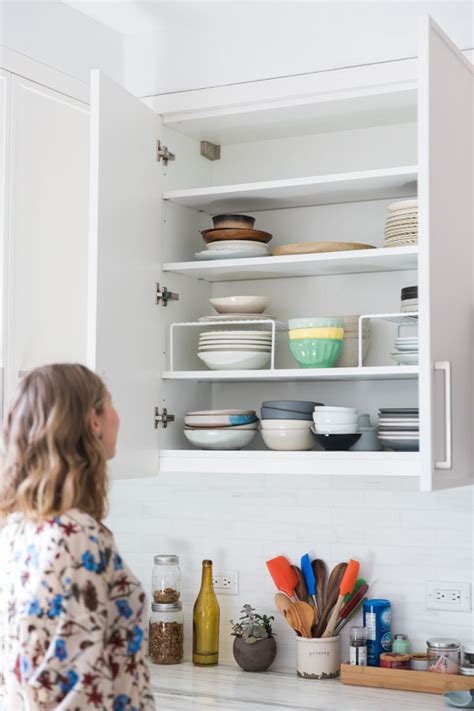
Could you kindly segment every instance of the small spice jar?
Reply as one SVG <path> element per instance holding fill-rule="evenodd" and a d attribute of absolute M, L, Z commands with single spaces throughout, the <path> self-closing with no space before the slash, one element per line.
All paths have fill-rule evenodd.
<path fill-rule="evenodd" d="M 179 557 L 176 555 L 165 555 L 161 554 L 154 557 L 154 565 L 152 573 L 152 602 L 156 604 L 172 604 L 177 602 L 180 597 L 180 585 L 181 575 L 179 565 Z"/>
<path fill-rule="evenodd" d="M 463 644 L 462 651 L 462 663 L 464 667 L 474 669 L 474 643 L 470 643 L 468 644 Z"/>
<path fill-rule="evenodd" d="M 182 605 L 179 601 L 172 604 L 152 604 L 152 611 L 149 623 L 149 656 L 152 662 L 156 664 L 178 664 L 183 660 L 184 634 L 184 620 L 182 610 Z"/>
<path fill-rule="evenodd" d="M 395 653 L 384 653 L 380 655 L 380 667 L 384 668 L 393 669 L 399 669 L 410 670 L 410 662 L 411 658 L 409 654 Z"/>
<path fill-rule="evenodd" d="M 428 671 L 449 674 L 457 674 L 459 671 L 461 652 L 461 644 L 458 640 L 446 638 L 435 638 L 427 641 L 428 667 Z"/>
<path fill-rule="evenodd" d="M 411 644 L 409 640 L 407 635 L 403 634 L 395 634 L 393 639 L 392 648 L 392 652 L 404 654 L 411 654 Z"/>
<path fill-rule="evenodd" d="M 350 664 L 358 666 L 367 666 L 367 639 L 368 633 L 367 628 L 363 627 L 354 627 L 356 626 L 350 628 Z"/>

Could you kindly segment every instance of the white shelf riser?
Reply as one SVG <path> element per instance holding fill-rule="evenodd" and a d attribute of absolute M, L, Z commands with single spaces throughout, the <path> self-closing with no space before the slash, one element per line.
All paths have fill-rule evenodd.
<path fill-rule="evenodd" d="M 257 382 L 280 381 L 288 382 L 309 381 L 353 381 L 376 380 L 401 380 L 418 378 L 419 370 L 418 366 L 400 366 L 390 367 L 381 367 L 301 369 L 262 370 L 224 371 L 165 371 L 162 376 L 164 380 L 174 380 L 206 382 Z"/>

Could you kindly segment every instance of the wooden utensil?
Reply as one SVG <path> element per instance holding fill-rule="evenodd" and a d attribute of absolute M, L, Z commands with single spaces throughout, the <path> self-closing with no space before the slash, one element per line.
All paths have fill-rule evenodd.
<path fill-rule="evenodd" d="M 375 249 L 375 246 L 361 243 L 343 242 L 301 242 L 284 245 L 277 247 L 273 250 L 273 256 L 293 255 L 304 254 L 323 253 L 341 251 L 348 251 L 368 249 Z"/>
<path fill-rule="evenodd" d="M 307 593 L 312 597 L 315 607 L 318 611 L 318 614 L 320 614 L 320 610 L 318 604 L 316 596 L 316 583 L 314 573 L 311 564 L 310 558 L 308 554 L 304 554 L 301 558 L 301 569 L 306 585 Z"/>
<path fill-rule="evenodd" d="M 336 565 L 331 572 L 326 589 L 325 603 L 315 634 L 316 637 L 320 637 L 326 628 L 328 620 L 332 610 L 338 599 L 340 584 L 347 568 L 347 563 L 343 562 Z"/>
<path fill-rule="evenodd" d="M 274 582 L 278 590 L 286 594 L 292 601 L 296 602 L 297 600 L 295 593 L 295 589 L 298 582 L 298 577 L 287 559 L 283 556 L 278 556 L 266 562 L 267 567 Z"/>
<path fill-rule="evenodd" d="M 326 627 L 322 636 L 325 637 L 332 637 L 338 621 L 340 611 L 344 603 L 345 594 L 352 593 L 356 582 L 360 567 L 359 561 L 354 560 L 350 560 L 344 575 L 341 581 L 339 591 L 339 595 Z"/>
<path fill-rule="evenodd" d="M 325 605 L 325 588 L 327 573 L 327 567 L 325 562 L 319 558 L 312 561 L 312 568 L 314 573 L 316 584 L 316 596 L 318 603 L 319 615 L 321 618 L 322 611 Z"/>
<path fill-rule="evenodd" d="M 289 598 L 283 593 L 279 592 L 276 593 L 274 598 L 276 607 L 280 613 L 284 616 L 286 612 L 293 604 Z"/>
<path fill-rule="evenodd" d="M 286 619 L 292 627 L 304 637 L 309 638 L 311 637 L 311 627 L 314 620 L 314 608 L 307 603 L 301 602 L 297 602 L 292 604 L 290 608 L 286 612 Z"/>
<path fill-rule="evenodd" d="M 262 243 L 268 243 L 272 238 L 272 234 L 264 231 L 244 228 L 221 228 L 219 229 L 207 229 L 201 231 L 201 235 L 206 243 L 231 240 L 249 240 Z"/>
<path fill-rule="evenodd" d="M 298 578 L 298 582 L 295 589 L 295 594 L 299 601 L 308 602 L 308 592 L 304 576 L 301 570 L 298 566 L 293 565 L 291 566 L 296 574 Z"/>

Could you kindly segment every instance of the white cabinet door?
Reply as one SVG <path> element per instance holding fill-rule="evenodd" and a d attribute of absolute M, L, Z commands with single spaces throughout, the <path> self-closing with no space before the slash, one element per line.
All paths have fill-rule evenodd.
<path fill-rule="evenodd" d="M 420 410 L 422 467 L 421 488 L 425 490 L 466 485 L 472 482 L 473 460 L 472 395 L 473 351 L 472 346 L 472 302 L 473 232 L 472 215 L 473 187 L 473 77 L 470 63 L 430 18 L 423 18 L 420 28 L 419 85 L 419 232 L 420 254 L 419 283 L 420 309 Z"/>
<path fill-rule="evenodd" d="M 155 288 L 159 266 L 159 247 L 162 169 L 156 158 L 156 142 L 160 135 L 160 118 L 140 101 L 98 71 L 92 71 L 91 79 L 90 269 L 88 365 L 103 377 L 111 392 L 121 420 L 117 455 L 110 465 L 113 477 L 129 478 L 158 474 L 158 439 L 154 424 L 154 409 L 158 402 L 160 349 L 158 327 L 159 310 L 155 302 Z"/>

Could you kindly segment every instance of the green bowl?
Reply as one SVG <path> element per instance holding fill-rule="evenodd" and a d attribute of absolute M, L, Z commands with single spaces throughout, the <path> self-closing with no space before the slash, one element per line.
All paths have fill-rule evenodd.
<path fill-rule="evenodd" d="M 302 368 L 328 368 L 333 367 L 343 351 L 344 339 L 294 339 L 289 341 L 290 351 L 295 359 Z"/>

